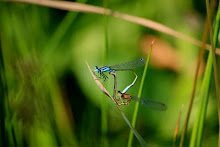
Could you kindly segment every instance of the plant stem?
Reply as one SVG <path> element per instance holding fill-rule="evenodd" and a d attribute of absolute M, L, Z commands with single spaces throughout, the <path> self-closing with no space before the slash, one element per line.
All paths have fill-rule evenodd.
<path fill-rule="evenodd" d="M 102 137 L 101 141 L 102 146 L 107 147 L 108 147 L 107 132 L 108 130 L 107 125 L 108 127 L 107 114 L 107 101 L 104 97 L 102 100 L 101 107 L 101 125 L 102 123 L 101 127 Z M 104 20 L 104 39 L 105 37 L 104 46 L 104 64 L 106 64 L 108 59 L 108 17 L 105 13 L 103 14 Z M 107 0 L 105 0 L 103 1 L 104 9 L 107 9 Z"/>
<path fill-rule="evenodd" d="M 201 97 L 201 102 L 198 109 L 196 118 L 190 142 L 190 147 L 201 146 L 203 132 L 204 130 L 204 126 L 206 113 L 208 102 L 208 98 L 210 86 L 210 81 L 212 74 L 212 67 L 213 57 L 211 52 L 209 52 L 208 60 L 202 84 L 201 90 L 201 94 L 200 99 Z M 216 22 L 214 30 L 213 41 L 214 48 L 216 45 L 218 36 L 220 17 L 220 9 L 218 6 L 218 11 L 216 17 Z"/>
<path fill-rule="evenodd" d="M 7 95 L 7 91 L 6 80 L 4 64 L 2 52 L 2 49 L 0 45 L 0 114 L 1 112 L 0 117 L 0 146 L 7 146 L 6 142 L 7 144 L 5 133 L 6 133 L 5 130 L 5 108 L 4 103 L 5 105 L 5 99 Z"/>
<path fill-rule="evenodd" d="M 217 103 L 218 113 L 218 117 L 219 127 L 220 125 L 220 102 L 219 93 L 218 78 L 218 74 L 216 60 L 215 52 L 218 36 L 219 28 L 218 24 L 215 24 L 216 28 L 215 30 L 215 34 L 213 34 L 213 30 L 212 25 L 210 25 L 209 24 L 210 36 L 211 46 L 212 46 L 211 50 L 213 61 L 214 76 L 215 82 L 216 93 Z M 212 17 L 214 4 L 213 0 L 211 0 L 211 6 L 210 8 L 209 1 L 210 0 L 206 0 L 206 5 L 207 13 L 210 23 L 211 24 L 212 20 Z M 220 127 L 219 130 L 219 135 L 218 146 L 220 147 Z M 217 16 L 215 17 L 218 17 L 218 13 Z"/>
<path fill-rule="evenodd" d="M 143 74 L 141 81 L 140 88 L 139 86 L 138 96 L 139 98 L 142 97 L 143 88 L 145 79 L 148 66 L 149 62 L 152 49 L 153 41 L 152 42 L 151 47 L 148 55 L 146 63 Z M 139 103 L 136 103 L 135 106 L 133 115 L 132 120 L 132 126 L 135 128 L 137 117 L 139 107 Z M 133 131 L 130 131 L 129 135 L 128 146 L 129 147 L 133 146 L 132 145 L 133 139 L 133 135 L 134 137 Z"/>
<path fill-rule="evenodd" d="M 199 55 L 197 63 L 196 70 L 194 77 L 193 86 L 190 99 L 188 108 L 186 118 L 184 123 L 183 130 L 181 136 L 180 145 L 178 146 L 183 147 L 184 139 L 185 139 L 185 135 L 187 130 L 189 119 L 191 112 L 192 107 L 195 95 L 197 82 L 198 80 L 198 76 L 200 67 L 203 57 L 205 45 L 206 39 L 207 41 L 208 33 L 209 28 L 208 30 L 208 28 L 210 21 L 209 22 L 207 18 L 206 21 L 204 29 L 202 41 L 203 43 L 200 49 Z"/>

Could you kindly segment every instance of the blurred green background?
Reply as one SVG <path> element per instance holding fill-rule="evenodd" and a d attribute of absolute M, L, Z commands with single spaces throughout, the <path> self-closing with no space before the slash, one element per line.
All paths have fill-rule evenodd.
<path fill-rule="evenodd" d="M 172 146 L 174 133 L 181 108 L 183 106 L 180 124 L 180 132 L 183 125 L 192 87 L 199 47 L 159 32 L 116 18 L 109 16 L 106 21 L 106 16 L 100 15 L 71 12 L 39 6 L 27 4 L 0 2 L 0 26 L 1 90 L 1 130 L 3 134 L 1 142 L 3 146 L 103 146 L 101 128 L 101 105 L 106 105 L 107 111 L 107 136 L 107 146 L 127 146 L 129 132 L 130 130 L 111 100 L 101 92 L 95 83 L 85 63 L 85 59 L 93 70 L 95 66 L 112 65 L 139 58 L 146 58 L 151 41 L 155 38 L 150 64 L 144 86 L 143 98 L 164 102 L 169 108 L 163 112 L 155 111 L 140 106 L 137 121 L 137 130 L 149 146 Z M 125 13 L 153 20 L 195 38 L 201 40 L 205 17 L 205 1 L 162 0 L 147 1 L 143 0 L 129 1 L 116 0 L 107 2 L 108 8 Z M 203 146 L 217 146 L 218 138 L 218 120 L 214 87 L 212 81 L 207 117 L 203 139 Z M 118 72 L 118 90 L 122 90 L 133 81 L 134 75 L 130 72 Z M 184 146 L 188 146 L 197 106 L 199 101 L 196 96 Z M 143 68 L 134 70 L 140 75 L 137 83 L 129 90 L 129 94 L 137 95 Z M 135 102 L 131 102 L 129 106 L 120 107 L 131 121 Z M 80 0 L 79 2 L 103 7 L 103 1 Z M 103 83 L 109 91 L 113 92 L 113 78 L 109 76 L 108 82 Z M 105 35 L 108 36 L 108 50 L 105 49 Z M 133 146 L 141 146 L 135 137 Z M 105 29 L 106 22 L 108 30 L 106 35 Z M 177 144 L 180 140 L 178 135 Z M 200 81 L 202 76 L 201 70 Z"/>

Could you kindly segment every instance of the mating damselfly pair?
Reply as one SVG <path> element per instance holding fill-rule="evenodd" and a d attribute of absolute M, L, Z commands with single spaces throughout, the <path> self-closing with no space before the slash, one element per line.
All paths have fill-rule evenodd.
<path fill-rule="evenodd" d="M 123 63 L 115 65 L 110 66 L 106 66 L 102 67 L 95 66 L 95 72 L 98 72 L 99 75 L 96 77 L 103 79 L 104 79 L 105 82 L 108 78 L 108 76 L 104 74 L 107 72 L 111 73 L 110 72 L 116 73 L 114 72 L 119 71 L 132 71 L 135 75 L 136 76 L 133 82 L 125 88 L 122 92 L 118 91 L 118 95 L 120 100 L 121 100 L 121 104 L 120 102 L 119 105 L 128 105 L 132 99 L 147 107 L 156 110 L 166 110 L 166 105 L 160 102 L 158 102 L 151 100 L 141 98 L 137 98 L 129 94 L 126 94 L 126 93 L 135 83 L 138 77 L 136 73 L 132 70 L 135 68 L 137 68 L 145 65 L 146 61 L 142 58 L 139 58 L 141 59 L 138 59 Z M 117 85 L 116 82 L 113 84 Z M 113 90 L 116 91 L 116 90 L 117 89 Z M 126 100 L 126 102 L 123 101 Z M 116 87 L 115 85 L 114 87 Z M 114 93 L 113 95 L 115 95 Z"/>

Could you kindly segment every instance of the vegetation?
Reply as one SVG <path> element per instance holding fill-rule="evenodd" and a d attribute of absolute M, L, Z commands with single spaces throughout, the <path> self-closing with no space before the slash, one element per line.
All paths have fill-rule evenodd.
<path fill-rule="evenodd" d="M 46 0 L 42 1 L 28 0 L 2 0 L 0 4 L 0 133 L 0 146 L 126 146 L 217 146 L 220 140 L 219 129 L 220 106 L 219 102 L 219 59 L 220 51 L 218 47 L 219 21 L 219 4 L 215 1 L 176 1 L 172 0 L 164 1 L 155 0 L 154 2 L 141 0 L 133 1 L 92 1 L 80 0 L 76 2 L 66 1 L 54 1 Z M 113 98 L 114 76 L 105 74 L 109 77 L 105 83 L 101 78 L 98 83 L 93 74 L 85 63 L 87 61 L 92 70 L 97 66 L 111 65 L 125 62 L 139 58 L 145 58 L 147 62 L 145 68 L 134 69 L 138 76 L 138 80 L 128 93 L 132 95 L 165 103 L 169 109 L 165 111 L 155 111 L 142 106 L 132 101 L 128 106 L 118 106 Z M 122 90 L 133 81 L 134 77 L 133 73 L 129 71 L 117 71 L 117 90 Z"/>

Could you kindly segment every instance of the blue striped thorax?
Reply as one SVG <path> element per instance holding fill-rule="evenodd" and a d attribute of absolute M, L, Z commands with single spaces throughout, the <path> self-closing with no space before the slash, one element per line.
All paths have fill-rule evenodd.
<path fill-rule="evenodd" d="M 95 68 L 96 73 L 97 72 L 101 72 L 99 73 L 108 72 L 115 72 L 115 70 L 113 70 L 108 66 L 100 67 L 100 69 L 97 65 Z"/>

